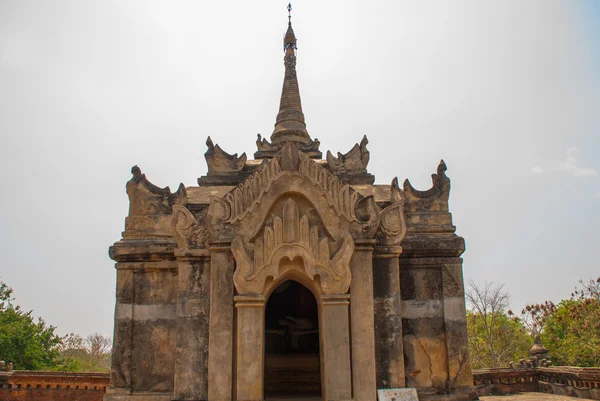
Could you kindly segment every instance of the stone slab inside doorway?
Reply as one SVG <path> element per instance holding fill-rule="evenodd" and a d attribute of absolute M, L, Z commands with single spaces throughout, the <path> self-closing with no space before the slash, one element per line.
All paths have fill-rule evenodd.
<path fill-rule="evenodd" d="M 301 396 L 287 395 L 285 396 L 265 397 L 265 401 L 322 401 L 322 397 L 318 396 Z"/>

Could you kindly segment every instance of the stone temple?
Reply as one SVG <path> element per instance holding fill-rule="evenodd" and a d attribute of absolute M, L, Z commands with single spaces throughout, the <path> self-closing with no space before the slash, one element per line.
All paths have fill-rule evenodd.
<path fill-rule="evenodd" d="M 208 137 L 206 154 L 207 174 L 198 179 L 198 186 L 185 187 L 182 183 L 176 192 L 153 185 L 136 165 L 132 169 L 133 176 L 126 186 L 130 206 L 121 240 L 110 247 L 110 257 L 116 261 L 117 281 L 111 383 L 104 401 L 138 400 L 159 401 L 183 400 L 238 401 L 310 397 L 330 401 L 375 401 L 377 389 L 411 387 L 418 390 L 420 400 L 476 400 L 468 352 L 461 253 L 465 251 L 464 239 L 456 235 L 448 205 L 450 183 L 443 160 L 439 163 L 430 190 L 415 190 L 407 179 L 401 189 L 396 178 L 388 185 L 376 185 L 367 170 L 369 155 L 366 136 L 348 152 L 322 155 L 318 141 L 309 135 L 301 105 L 296 69 L 296 38 L 290 21 L 284 38 L 285 72 L 279 110 L 270 140 L 258 137 L 254 159 L 226 153 Z"/>

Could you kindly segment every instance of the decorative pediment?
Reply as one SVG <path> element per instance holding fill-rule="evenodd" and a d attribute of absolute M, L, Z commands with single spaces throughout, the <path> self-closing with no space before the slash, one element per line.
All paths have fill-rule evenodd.
<path fill-rule="evenodd" d="M 308 156 L 301 152 L 292 144 L 288 142 L 288 147 L 283 147 L 279 155 L 269 160 L 265 160 L 252 175 L 226 195 L 223 199 L 227 202 L 231 212 L 227 221 L 232 224 L 240 221 L 258 205 L 265 193 L 267 193 L 274 182 L 287 176 L 300 175 L 305 177 L 314 186 L 318 187 L 328 203 L 338 215 L 342 216 L 350 222 L 358 222 L 355 210 L 357 201 L 363 197 L 349 185 L 344 183 L 328 170 L 322 167 Z"/>
<path fill-rule="evenodd" d="M 347 233 L 343 238 L 341 247 L 332 258 L 327 236 L 321 235 L 317 226 L 311 226 L 306 215 L 301 217 L 296 202 L 290 197 L 285 203 L 282 216 L 275 216 L 270 224 L 264 227 L 262 235 L 255 239 L 253 254 L 249 254 L 241 236 L 236 236 L 232 242 L 232 251 L 236 260 L 237 268 L 234 274 L 234 283 L 239 294 L 262 294 L 267 277 L 272 277 L 274 281 L 282 274 L 280 262 L 285 259 L 291 262 L 299 258 L 303 261 L 301 265 L 291 263 L 294 269 L 299 269 L 312 281 L 319 275 L 323 294 L 345 294 L 348 290 L 351 279 L 349 264 L 354 248 L 352 237 Z"/>
<path fill-rule="evenodd" d="M 187 196 L 185 186 L 181 183 L 176 194 L 172 194 L 169 187 L 161 188 L 151 183 L 142 172 L 138 165 L 132 167 L 131 172 L 133 176 L 131 180 L 126 183 L 126 190 L 130 201 L 129 216 L 137 215 L 170 214 L 172 211 L 172 205 L 177 204 L 185 204 L 187 200 Z"/>
<path fill-rule="evenodd" d="M 242 183 L 225 195 L 224 199 L 230 212 L 227 221 L 229 223 L 234 223 L 244 218 L 247 213 L 251 212 L 253 208 L 257 205 L 264 193 L 269 189 L 270 185 L 280 174 L 282 170 L 279 161 L 279 156 L 269 160 L 265 160 L 257 169 L 257 171 L 251 175 Z"/>
<path fill-rule="evenodd" d="M 318 164 L 302 153 L 300 153 L 300 158 L 299 171 L 311 179 L 314 184 L 320 186 L 330 206 L 332 206 L 338 214 L 344 217 L 351 222 L 357 222 L 356 209 L 356 202 L 363 197 L 348 185 L 341 181 L 333 174 Z"/>

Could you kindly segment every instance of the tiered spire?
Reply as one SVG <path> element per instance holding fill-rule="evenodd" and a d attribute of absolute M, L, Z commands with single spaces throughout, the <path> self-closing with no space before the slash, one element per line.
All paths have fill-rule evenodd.
<path fill-rule="evenodd" d="M 288 4 L 288 28 L 284 38 L 284 57 L 285 73 L 279 111 L 275 124 L 275 128 L 271 137 L 271 141 L 274 145 L 286 141 L 293 141 L 303 143 L 309 143 L 311 139 L 306 129 L 305 121 L 302 109 L 297 78 L 296 71 L 296 39 L 291 22 L 291 4 Z"/>

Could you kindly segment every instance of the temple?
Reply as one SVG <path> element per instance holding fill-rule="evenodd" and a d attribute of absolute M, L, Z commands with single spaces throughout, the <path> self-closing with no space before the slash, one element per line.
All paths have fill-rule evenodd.
<path fill-rule="evenodd" d="M 477 400 L 468 353 L 461 253 L 465 251 L 464 239 L 456 235 L 448 205 L 450 183 L 444 161 L 439 162 L 430 190 L 415 190 L 407 179 L 401 188 L 396 178 L 389 185 L 374 185 L 375 177 L 367 171 L 370 156 L 366 136 L 348 152 L 322 155 L 318 140 L 310 137 L 302 109 L 296 67 L 296 38 L 290 19 L 283 43 L 285 72 L 279 110 L 270 139 L 258 137 L 254 160 L 226 152 L 207 138 L 207 174 L 198 179 L 198 186 L 180 186 L 176 192 L 153 185 L 136 165 L 132 169 L 133 176 L 126 186 L 130 204 L 122 238 L 108 250 L 116 265 L 117 278 L 114 341 L 110 385 L 104 401 L 149 400 L 263 401 L 280 397 L 295 398 L 314 397 L 327 401 L 376 401 L 378 389 L 416 387 L 420 400 Z"/>

